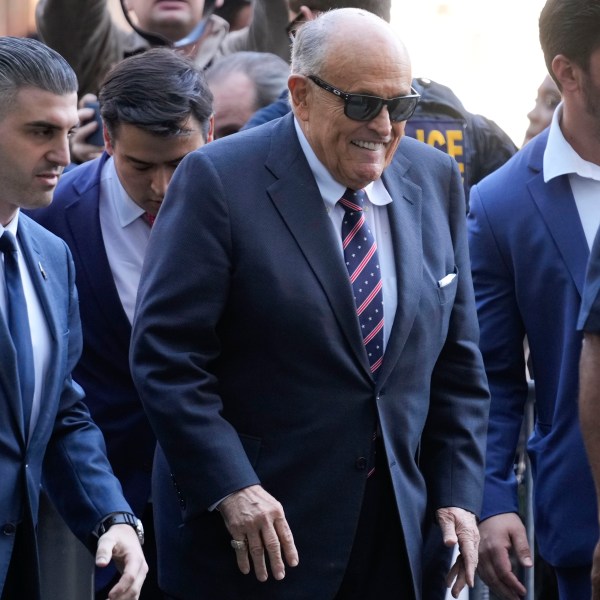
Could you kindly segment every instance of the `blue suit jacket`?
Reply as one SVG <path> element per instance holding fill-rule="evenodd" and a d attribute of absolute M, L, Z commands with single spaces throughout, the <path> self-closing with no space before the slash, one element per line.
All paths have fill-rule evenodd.
<path fill-rule="evenodd" d="M 0 524 L 16 523 L 22 518 L 37 522 L 40 487 L 42 480 L 50 496 L 71 529 L 92 550 L 96 545 L 90 533 L 102 518 L 112 511 L 130 511 L 104 453 L 104 444 L 101 433 L 91 420 L 81 389 L 70 377 L 81 351 L 81 333 L 73 263 L 68 249 L 64 243 L 28 218 L 24 213 L 19 216 L 18 236 L 26 262 L 47 320 L 51 338 L 51 364 L 45 379 L 40 414 L 29 440 L 25 440 L 15 352 L 4 319 L 0 319 L 0 398 L 3 408 L 0 415 Z M 15 536 L 1 535 L 0 540 L 0 594 L 6 577 Z M 32 537 L 29 542 L 33 548 L 36 540 Z M 38 576 L 33 569 L 32 577 Z"/>
<path fill-rule="evenodd" d="M 85 389 L 85 400 L 95 421 L 105 436 L 109 460 L 123 487 L 125 496 L 137 515 L 141 515 L 149 498 L 152 459 L 156 442 L 131 378 L 128 359 L 131 327 L 118 295 L 106 253 L 99 218 L 99 200 L 101 171 L 109 155 L 105 154 L 72 170 L 62 176 L 50 207 L 32 211 L 31 216 L 39 223 L 63 239 L 70 248 L 74 260 L 83 334 L 83 350 L 81 358 L 73 372 L 74 379 Z"/>
<path fill-rule="evenodd" d="M 548 134 L 548 130 L 528 144 L 505 165 L 472 189 L 468 222 L 472 265 L 481 333 L 481 342 L 492 398 L 488 436 L 483 517 L 518 510 L 517 486 L 513 471 L 514 458 L 527 392 L 522 340 L 527 336 L 532 357 L 536 394 L 536 412 L 535 429 L 528 445 L 533 470 L 536 535 L 542 555 L 553 565 L 564 567 L 590 564 L 598 532 L 595 493 L 578 423 L 578 365 L 582 337 L 576 327 L 589 251 L 567 175 L 544 184 L 542 166 Z"/>
<path fill-rule="evenodd" d="M 292 114 L 265 125 L 212 143 L 186 157 L 175 173 L 155 227 L 142 274 L 131 348 L 133 376 L 160 444 L 153 482 L 161 585 L 169 594 L 186 599 L 197 598 L 203 589 L 210 598 L 333 599 L 344 574 L 362 504 L 373 433 L 379 420 L 412 569 L 416 597 L 421 599 L 422 533 L 428 499 L 432 508 L 454 505 L 479 513 L 488 397 L 482 361 L 477 345 L 478 331 L 469 265 L 461 178 L 453 158 L 412 139 L 404 139 L 383 180 L 394 201 L 389 209 L 398 281 L 398 308 L 377 384 L 371 376 L 340 244 L 294 130 Z M 300 554 L 300 566 L 288 570 L 285 580 L 262 583 L 239 572 L 221 516 L 206 509 L 233 491 L 259 482 L 282 503 Z M 436 282 L 453 271 L 459 273 L 450 285 L 440 288 Z"/>

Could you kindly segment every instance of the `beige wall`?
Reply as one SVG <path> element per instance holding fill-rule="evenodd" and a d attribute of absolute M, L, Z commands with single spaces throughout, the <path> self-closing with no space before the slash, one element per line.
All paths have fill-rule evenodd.
<path fill-rule="evenodd" d="M 7 35 L 22 36 L 34 31 L 34 9 L 36 0 L 0 0 L 0 35 Z"/>

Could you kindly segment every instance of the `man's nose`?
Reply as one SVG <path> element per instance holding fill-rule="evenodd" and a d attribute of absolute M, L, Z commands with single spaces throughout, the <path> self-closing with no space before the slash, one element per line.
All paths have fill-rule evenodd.
<path fill-rule="evenodd" d="M 154 194 L 155 194 L 161 198 L 165 196 L 167 189 L 169 183 L 172 175 L 172 171 L 162 168 L 158 168 L 153 175 L 151 184 L 151 188 Z"/>
<path fill-rule="evenodd" d="M 67 135 L 62 136 L 56 136 L 56 138 L 52 140 L 51 146 L 45 157 L 51 162 L 63 167 L 67 167 L 70 162 L 70 157 L 69 140 Z"/>
<path fill-rule="evenodd" d="M 391 134 L 392 128 L 392 124 L 389 115 L 388 108 L 384 105 L 382 109 L 377 116 L 369 121 L 369 127 L 373 129 L 383 138 L 387 137 Z"/>

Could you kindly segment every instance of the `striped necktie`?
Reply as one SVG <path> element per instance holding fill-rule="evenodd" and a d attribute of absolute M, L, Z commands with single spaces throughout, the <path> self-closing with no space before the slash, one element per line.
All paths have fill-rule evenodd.
<path fill-rule="evenodd" d="M 8 326 L 16 353 L 21 397 L 23 407 L 25 431 L 28 430 L 33 402 L 35 379 L 32 342 L 25 296 L 22 283 L 18 261 L 18 252 L 14 236 L 6 230 L 0 238 L 0 250 L 4 255 L 4 269 L 7 293 L 6 312 Z"/>
<path fill-rule="evenodd" d="M 355 191 L 348 188 L 339 202 L 345 211 L 342 227 L 342 235 L 344 256 L 352 287 L 361 331 L 372 374 L 376 378 L 383 359 L 384 323 L 382 282 L 376 242 L 366 222 L 363 209 L 367 196 L 364 190 Z"/>

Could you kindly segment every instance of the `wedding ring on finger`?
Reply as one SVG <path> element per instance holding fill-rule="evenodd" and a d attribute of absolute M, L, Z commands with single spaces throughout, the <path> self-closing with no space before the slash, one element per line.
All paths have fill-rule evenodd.
<path fill-rule="evenodd" d="M 247 541 L 245 540 L 240 540 L 242 541 L 232 539 L 230 543 L 232 548 L 236 551 L 243 550 L 247 549 Z"/>

